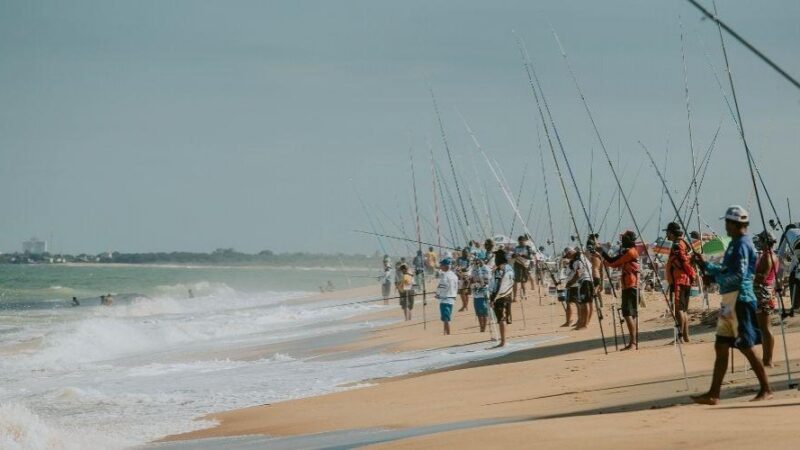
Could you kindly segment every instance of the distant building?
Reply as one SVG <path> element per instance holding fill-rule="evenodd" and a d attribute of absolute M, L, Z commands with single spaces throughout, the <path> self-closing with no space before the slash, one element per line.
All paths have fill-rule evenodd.
<path fill-rule="evenodd" d="M 27 241 L 23 242 L 22 246 L 23 248 L 23 253 L 32 254 L 42 254 L 47 252 L 47 241 L 42 241 L 34 237 Z"/>

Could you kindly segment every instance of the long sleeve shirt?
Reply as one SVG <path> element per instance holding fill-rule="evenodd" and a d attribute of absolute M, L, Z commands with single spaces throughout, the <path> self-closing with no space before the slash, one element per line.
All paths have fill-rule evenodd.
<path fill-rule="evenodd" d="M 721 264 L 706 262 L 704 269 L 707 274 L 714 276 L 722 294 L 738 291 L 737 301 L 746 302 L 756 302 L 753 285 L 754 276 L 757 257 L 757 252 L 749 235 L 744 235 L 732 240 L 727 248 Z"/>

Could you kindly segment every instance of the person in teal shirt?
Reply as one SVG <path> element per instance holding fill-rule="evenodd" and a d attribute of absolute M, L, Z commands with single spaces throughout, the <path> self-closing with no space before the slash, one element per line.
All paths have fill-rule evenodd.
<path fill-rule="evenodd" d="M 711 386 L 707 393 L 691 397 L 695 403 L 715 405 L 719 402 L 721 385 L 727 370 L 729 349 L 735 347 L 746 357 L 758 379 L 760 384 L 760 389 L 753 401 L 764 400 L 772 397 L 772 393 L 762 361 L 755 354 L 753 347 L 761 343 L 761 334 L 757 318 L 757 303 L 753 287 L 757 253 L 751 238 L 748 234 L 749 216 L 748 212 L 740 206 L 734 205 L 728 208 L 724 217 L 726 232 L 732 239 L 720 264 L 705 262 L 700 255 L 695 254 L 695 261 L 704 273 L 714 277 L 719 287 L 722 298 L 717 325 L 715 348 L 716 355 Z"/>

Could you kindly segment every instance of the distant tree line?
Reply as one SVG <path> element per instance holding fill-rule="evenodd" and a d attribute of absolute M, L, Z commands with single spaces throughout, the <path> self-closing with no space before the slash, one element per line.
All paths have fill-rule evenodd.
<path fill-rule="evenodd" d="M 43 254 L 18 253 L 0 254 L 0 264 L 75 263 L 92 263 L 105 264 L 114 263 L 137 264 L 175 264 L 242 265 L 295 266 L 312 267 L 338 267 L 343 265 L 350 267 L 373 267 L 382 255 L 377 253 L 370 255 L 336 253 L 332 254 L 324 254 L 300 252 L 286 253 L 275 253 L 269 249 L 252 254 L 237 251 L 233 248 L 217 249 L 210 253 L 196 252 L 163 252 L 135 253 L 107 252 L 94 255 L 86 254 L 75 255 L 42 253 Z"/>

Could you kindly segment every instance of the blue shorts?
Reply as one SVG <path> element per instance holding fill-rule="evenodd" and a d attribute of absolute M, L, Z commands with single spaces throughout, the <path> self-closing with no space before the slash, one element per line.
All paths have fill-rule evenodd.
<path fill-rule="evenodd" d="M 440 320 L 443 322 L 450 322 L 452 314 L 453 306 L 452 304 L 440 303 L 439 307 L 440 309 Z"/>
<path fill-rule="evenodd" d="M 488 299 L 484 298 L 474 298 L 474 308 L 476 316 L 481 317 L 488 317 Z"/>

